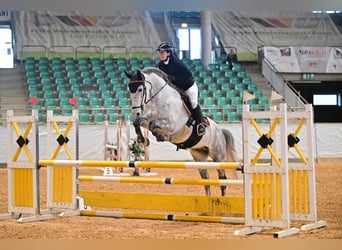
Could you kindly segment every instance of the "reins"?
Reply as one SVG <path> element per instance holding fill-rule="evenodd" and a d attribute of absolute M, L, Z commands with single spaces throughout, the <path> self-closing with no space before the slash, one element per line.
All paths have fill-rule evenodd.
<path fill-rule="evenodd" d="M 150 99 L 144 102 L 146 104 L 156 97 L 168 84 L 167 81 L 155 94 L 150 97 Z M 152 91 L 152 86 L 151 82 L 147 81 L 145 81 L 151 85 L 151 89 Z"/>

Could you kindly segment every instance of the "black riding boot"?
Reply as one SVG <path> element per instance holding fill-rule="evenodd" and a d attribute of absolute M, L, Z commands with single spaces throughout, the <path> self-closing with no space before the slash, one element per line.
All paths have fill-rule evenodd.
<path fill-rule="evenodd" d="M 200 106 L 198 104 L 196 108 L 192 110 L 193 112 L 193 117 L 198 125 L 197 126 L 197 133 L 199 136 L 203 136 L 204 135 L 206 131 L 205 127 L 203 123 L 203 118 Z"/>

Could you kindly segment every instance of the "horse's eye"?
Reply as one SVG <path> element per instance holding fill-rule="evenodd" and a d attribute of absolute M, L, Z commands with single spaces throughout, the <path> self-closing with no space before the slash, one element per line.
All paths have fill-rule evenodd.
<path fill-rule="evenodd" d="M 144 89 L 140 88 L 139 87 L 138 92 L 142 92 L 143 90 Z"/>

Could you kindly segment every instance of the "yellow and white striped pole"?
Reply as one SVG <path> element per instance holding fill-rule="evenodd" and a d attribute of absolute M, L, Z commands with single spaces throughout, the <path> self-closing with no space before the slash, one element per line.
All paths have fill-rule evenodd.
<path fill-rule="evenodd" d="M 39 160 L 39 165 L 44 166 L 67 166 L 90 167 L 101 167 L 105 166 L 112 167 L 119 167 L 126 168 L 124 167 L 141 168 L 154 168 L 177 169 L 227 169 L 236 170 L 241 168 L 242 164 L 239 162 L 178 162 L 144 161 L 117 161 L 95 160 Z"/>
<path fill-rule="evenodd" d="M 126 212 L 104 211 L 98 210 L 100 211 L 94 210 L 82 210 L 80 215 L 89 216 L 109 217 L 118 218 L 144 219 L 159 220 L 177 221 L 198 222 L 224 223 L 233 224 L 244 224 L 244 218 L 238 217 L 203 216 L 191 215 L 184 215 L 168 214 L 148 213 Z"/>
<path fill-rule="evenodd" d="M 81 182 L 107 182 L 126 183 L 149 184 L 158 184 L 181 185 L 213 185 L 217 186 L 232 185 L 243 185 L 243 180 L 229 180 L 227 179 L 223 180 L 197 179 L 188 179 L 166 178 L 154 178 L 134 177 L 112 176 L 79 176 L 78 180 Z"/>

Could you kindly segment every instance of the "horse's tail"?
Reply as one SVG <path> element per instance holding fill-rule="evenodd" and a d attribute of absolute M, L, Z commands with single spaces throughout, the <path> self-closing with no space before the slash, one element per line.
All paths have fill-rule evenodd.
<path fill-rule="evenodd" d="M 222 129 L 222 131 L 224 135 L 226 142 L 226 147 L 227 161 L 230 162 L 237 162 L 237 156 L 235 147 L 235 143 L 234 138 L 230 130 L 226 129 Z"/>

